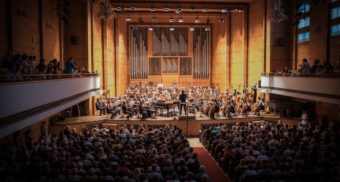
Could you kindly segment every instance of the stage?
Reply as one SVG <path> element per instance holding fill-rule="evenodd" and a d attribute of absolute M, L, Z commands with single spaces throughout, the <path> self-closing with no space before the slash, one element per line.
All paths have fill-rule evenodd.
<path fill-rule="evenodd" d="M 128 120 L 125 118 L 119 118 L 119 117 L 112 119 L 107 115 L 101 116 L 86 116 L 82 117 L 68 118 L 64 121 L 60 121 L 54 124 L 50 124 L 50 130 L 52 134 L 58 134 L 60 130 L 68 126 L 75 129 L 79 132 L 84 128 L 90 125 L 102 123 L 106 127 L 113 129 L 119 129 L 123 125 L 138 127 L 138 125 L 142 124 L 148 127 L 156 127 L 163 126 L 167 124 L 171 127 L 175 126 L 180 127 L 187 136 L 199 136 L 203 125 L 214 124 L 233 124 L 238 122 L 241 124 L 251 122 L 256 123 L 260 123 L 264 121 L 276 121 L 280 120 L 283 124 L 287 124 L 291 126 L 298 124 L 299 120 L 286 118 L 280 118 L 279 116 L 272 114 L 265 114 L 267 115 L 255 116 L 257 115 L 247 116 L 235 116 L 231 118 L 221 117 L 217 117 L 217 120 L 212 120 L 207 117 L 205 117 L 194 119 L 186 119 L 184 114 L 182 120 L 176 120 L 172 117 L 164 117 L 158 116 L 154 119 L 141 120 L 137 118 L 132 118 Z"/>

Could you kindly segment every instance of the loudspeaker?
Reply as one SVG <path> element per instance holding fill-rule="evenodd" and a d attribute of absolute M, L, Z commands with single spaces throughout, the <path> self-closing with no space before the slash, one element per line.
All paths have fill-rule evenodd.
<path fill-rule="evenodd" d="M 71 36 L 71 42 L 70 40 L 71 44 L 72 45 L 76 45 L 78 41 L 76 36 L 72 35 L 74 36 Z"/>

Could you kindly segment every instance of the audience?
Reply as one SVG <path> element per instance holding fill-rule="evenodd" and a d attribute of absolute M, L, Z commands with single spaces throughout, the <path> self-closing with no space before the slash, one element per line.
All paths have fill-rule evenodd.
<path fill-rule="evenodd" d="M 2 181 L 113 181 L 150 181 L 154 182 L 161 181 L 171 181 L 173 182 L 184 181 L 192 182 L 209 181 L 204 166 L 200 165 L 197 155 L 189 145 L 188 141 L 182 133 L 181 129 L 177 128 L 171 129 L 167 124 L 165 127 L 157 129 L 146 128 L 140 124 L 138 129 L 124 126 L 118 130 L 111 130 L 98 126 L 91 128 L 85 128 L 82 133 L 78 133 L 68 127 L 65 130 L 61 131 L 59 136 L 43 137 L 39 142 L 32 144 L 32 140 L 23 141 L 19 140 L 0 155 L 0 175 Z"/>
<path fill-rule="evenodd" d="M 266 123 L 258 124 L 250 124 L 242 125 L 238 124 L 230 125 L 210 126 L 202 131 L 201 138 L 205 146 L 227 174 L 235 181 L 332 181 L 339 181 L 339 145 L 338 127 L 334 126 L 330 129 L 326 128 L 321 125 L 314 126 L 301 124 L 297 127 L 288 127 L 287 125 Z"/>
<path fill-rule="evenodd" d="M 29 77 L 29 75 L 36 74 L 60 74 L 64 73 L 64 71 L 61 66 L 61 62 L 56 59 L 51 60 L 46 66 L 45 58 L 41 58 L 38 64 L 36 66 L 36 57 L 25 54 L 13 54 L 13 52 L 9 51 L 6 56 L 2 60 L 0 67 L 0 73 L 5 75 L 7 81 L 20 81 L 29 80 L 33 79 Z M 67 61 L 65 66 L 65 74 L 86 73 L 90 73 L 83 67 L 78 69 L 71 56 Z M 44 76 L 44 79 L 53 77 Z"/>

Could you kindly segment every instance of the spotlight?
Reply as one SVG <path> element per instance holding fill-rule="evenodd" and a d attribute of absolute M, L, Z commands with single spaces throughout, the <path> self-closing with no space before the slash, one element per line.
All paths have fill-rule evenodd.
<path fill-rule="evenodd" d="M 200 23 L 200 20 L 198 16 L 197 16 L 194 21 L 196 23 Z"/>
<path fill-rule="evenodd" d="M 149 9 L 150 12 L 154 12 L 155 10 L 155 9 L 152 5 Z"/>
<path fill-rule="evenodd" d="M 196 29 L 194 27 L 190 27 L 190 31 L 194 31 Z"/>
<path fill-rule="evenodd" d="M 153 27 L 149 27 L 148 29 L 149 31 L 153 31 Z"/>
<path fill-rule="evenodd" d="M 175 21 L 175 20 L 172 16 L 169 20 L 170 23 L 174 23 Z"/>
<path fill-rule="evenodd" d="M 131 17 L 127 16 L 126 19 L 127 22 L 130 22 L 132 20 Z"/>
<path fill-rule="evenodd" d="M 171 9 L 169 7 L 165 7 L 163 10 L 166 12 L 169 12 Z"/>
<path fill-rule="evenodd" d="M 225 8 L 222 8 L 221 11 L 223 13 L 227 13 L 229 11 Z"/>
<path fill-rule="evenodd" d="M 156 17 L 152 17 L 151 21 L 154 22 L 158 22 L 158 19 Z"/>
<path fill-rule="evenodd" d="M 184 8 L 179 7 L 178 8 L 177 7 L 175 11 L 177 14 L 182 13 L 183 9 Z"/>
<path fill-rule="evenodd" d="M 123 11 L 123 7 L 122 6 L 119 6 L 115 7 L 115 10 L 118 12 L 122 12 Z"/>
<path fill-rule="evenodd" d="M 207 32 L 210 31 L 210 27 L 205 27 L 205 31 Z"/>
<path fill-rule="evenodd" d="M 183 23 L 184 21 L 184 20 L 181 16 L 178 20 L 179 23 Z"/>
<path fill-rule="evenodd" d="M 175 30 L 174 27 L 170 27 L 170 31 L 174 31 Z"/>

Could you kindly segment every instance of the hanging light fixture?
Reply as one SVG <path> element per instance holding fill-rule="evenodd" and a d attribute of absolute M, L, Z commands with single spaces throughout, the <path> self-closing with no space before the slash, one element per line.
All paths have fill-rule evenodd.
<path fill-rule="evenodd" d="M 178 20 L 179 23 L 183 23 L 184 21 L 184 20 L 181 16 Z"/>
<path fill-rule="evenodd" d="M 221 11 L 221 13 L 227 13 L 228 12 L 227 8 L 222 8 Z"/>
<path fill-rule="evenodd" d="M 153 31 L 153 27 L 150 26 L 148 29 L 149 31 Z"/>
<path fill-rule="evenodd" d="M 170 29 L 170 31 L 174 31 L 175 30 L 173 26 L 171 26 Z"/>
<path fill-rule="evenodd" d="M 177 7 L 175 11 L 178 15 L 179 14 L 182 13 L 183 9 L 182 7 Z"/>

